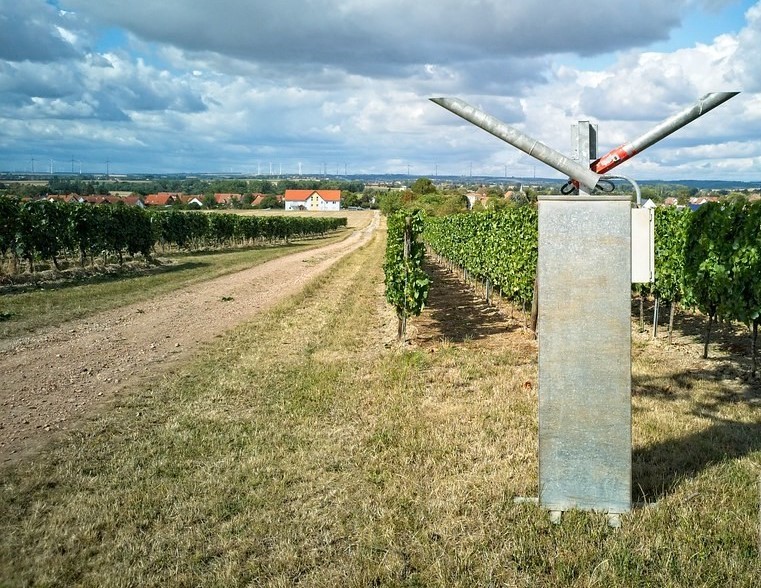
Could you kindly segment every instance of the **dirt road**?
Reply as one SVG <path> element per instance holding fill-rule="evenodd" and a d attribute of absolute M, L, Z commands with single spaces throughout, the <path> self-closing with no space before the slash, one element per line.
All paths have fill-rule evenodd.
<path fill-rule="evenodd" d="M 56 433 L 73 429 L 82 417 L 92 414 L 99 405 L 121 391 L 159 377 L 197 351 L 199 345 L 242 323 L 300 290 L 304 285 L 344 256 L 366 243 L 379 226 L 380 218 L 376 212 L 369 225 L 340 242 L 316 249 L 291 255 L 150 300 L 118 308 L 42 331 L 31 336 L 0 341 L 0 463 L 8 463 L 32 454 Z"/>

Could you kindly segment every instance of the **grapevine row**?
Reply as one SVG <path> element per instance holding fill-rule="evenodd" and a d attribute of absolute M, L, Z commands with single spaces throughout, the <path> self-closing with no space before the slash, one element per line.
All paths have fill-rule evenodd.
<path fill-rule="evenodd" d="M 435 253 L 466 270 L 472 277 L 482 280 L 489 280 L 493 286 L 498 287 L 505 298 L 522 305 L 530 303 L 533 297 L 534 283 L 536 272 L 538 241 L 538 220 L 536 208 L 527 206 L 502 210 L 459 214 L 443 217 L 432 217 L 427 219 L 423 239 Z"/>
<path fill-rule="evenodd" d="M 34 271 L 35 262 L 48 259 L 58 268 L 62 258 L 77 259 L 82 265 L 100 255 L 114 256 L 122 263 L 124 254 L 150 256 L 156 246 L 189 249 L 270 242 L 323 234 L 346 225 L 346 218 L 263 216 L 251 216 L 175 211 L 150 211 L 124 206 L 94 206 L 86 204 L 70 204 L 46 201 L 20 201 L 16 199 L 0 197 L 0 255 L 13 261 L 14 265 L 21 259 L 26 260 L 30 270 Z"/>
<path fill-rule="evenodd" d="M 421 211 L 412 212 L 400 211 L 389 216 L 387 223 L 387 241 L 384 265 L 386 296 L 389 303 L 395 307 L 398 319 L 398 339 L 403 338 L 406 330 L 406 321 L 409 316 L 416 316 L 420 314 L 427 300 L 429 290 L 430 280 L 422 268 L 425 247 L 419 238 L 423 231 L 424 222 Z"/>
<path fill-rule="evenodd" d="M 657 208 L 655 212 L 655 282 L 642 288 L 660 300 L 697 308 L 708 316 L 708 328 L 705 340 L 707 354 L 711 326 L 717 315 L 747 324 L 752 330 L 752 354 L 755 369 L 755 343 L 761 315 L 761 202 L 706 203 L 696 211 L 666 207 Z M 511 301 L 524 305 L 532 300 L 537 258 L 538 228 L 537 211 L 532 207 L 519 207 L 506 210 L 459 214 L 426 220 L 424 239 L 432 251 L 467 271 L 474 278 L 491 281 Z"/>

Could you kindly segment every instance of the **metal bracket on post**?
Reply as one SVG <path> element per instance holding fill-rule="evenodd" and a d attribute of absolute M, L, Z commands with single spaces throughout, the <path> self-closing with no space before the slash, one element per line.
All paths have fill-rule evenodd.
<path fill-rule="evenodd" d="M 590 123 L 589 121 L 580 121 L 576 124 L 572 125 L 571 132 L 572 158 L 580 164 L 584 166 L 588 167 L 590 162 L 597 159 L 597 137 L 598 125 Z"/>
<path fill-rule="evenodd" d="M 572 157 L 574 160 L 584 167 L 589 167 L 589 163 L 597 158 L 597 125 L 593 125 L 588 121 L 579 121 L 578 123 L 571 126 L 571 135 Z M 589 194 L 583 186 L 578 185 L 578 194 Z"/>

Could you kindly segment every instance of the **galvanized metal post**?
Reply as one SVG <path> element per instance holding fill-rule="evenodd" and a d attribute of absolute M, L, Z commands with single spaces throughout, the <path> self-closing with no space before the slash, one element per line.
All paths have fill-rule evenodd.
<path fill-rule="evenodd" d="M 572 158 L 582 166 L 588 169 L 590 161 L 596 159 L 597 145 L 597 126 L 592 124 L 588 121 L 580 121 L 571 127 L 571 136 Z M 580 184 L 578 190 L 579 194 L 588 194 L 587 188 Z"/>
<path fill-rule="evenodd" d="M 615 167 L 647 148 L 737 95 L 740 92 L 718 92 L 706 94 L 693 104 L 665 120 L 639 137 L 616 148 L 592 163 L 591 169 L 600 174 L 605 174 Z"/>
<path fill-rule="evenodd" d="M 577 195 L 539 196 L 538 323 L 539 362 L 539 503 L 551 512 L 551 519 L 558 523 L 562 512 L 573 508 L 603 511 L 614 517 L 631 510 L 631 346 L 630 323 L 631 249 L 631 199 L 627 196 L 590 196 L 581 185 Z M 574 160 L 586 168 L 596 157 L 596 128 L 586 120 L 572 126 L 572 151 Z"/>
<path fill-rule="evenodd" d="M 599 175 L 589 169 L 589 165 L 581 165 L 561 153 L 517 129 L 474 107 L 459 99 L 441 97 L 443 98 L 431 98 L 432 101 L 477 126 L 572 178 L 591 190 L 596 186 L 600 179 Z"/>
<path fill-rule="evenodd" d="M 617 195 L 590 196 L 580 195 L 539 196 L 539 256 L 538 260 L 539 296 L 538 340 L 539 346 L 539 503 L 559 517 L 560 512 L 574 508 L 620 514 L 631 509 L 631 333 L 630 328 L 631 244 L 630 197 Z"/>

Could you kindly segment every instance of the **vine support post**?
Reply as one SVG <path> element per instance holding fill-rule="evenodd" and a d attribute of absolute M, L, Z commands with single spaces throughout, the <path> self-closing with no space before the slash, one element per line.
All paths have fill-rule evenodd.
<path fill-rule="evenodd" d="M 652 336 L 653 340 L 657 338 L 657 333 L 659 317 L 660 300 L 660 296 L 655 296 L 653 319 Z"/>
<path fill-rule="evenodd" d="M 405 270 L 405 275 L 404 294 L 406 298 L 408 290 L 408 270 L 411 246 L 412 238 L 411 216 L 405 216 L 403 239 L 404 237 L 403 247 L 403 262 Z M 401 310 L 401 313 L 398 317 L 398 340 L 402 341 L 406 335 L 407 317 L 406 303 Z"/>
<path fill-rule="evenodd" d="M 758 334 L 759 318 L 753 320 L 752 328 L 751 343 L 751 377 L 755 378 L 757 374 L 757 338 Z"/>
<path fill-rule="evenodd" d="M 538 306 L 539 286 L 538 271 L 535 276 L 531 308 L 531 329 L 534 334 L 534 338 L 538 337 L 537 336 L 537 330 L 539 309 Z"/>
<path fill-rule="evenodd" d="M 716 315 L 716 309 L 709 309 L 709 318 L 705 337 L 704 346 L 703 359 L 708 359 L 708 353 L 711 333 L 713 325 Z"/>

